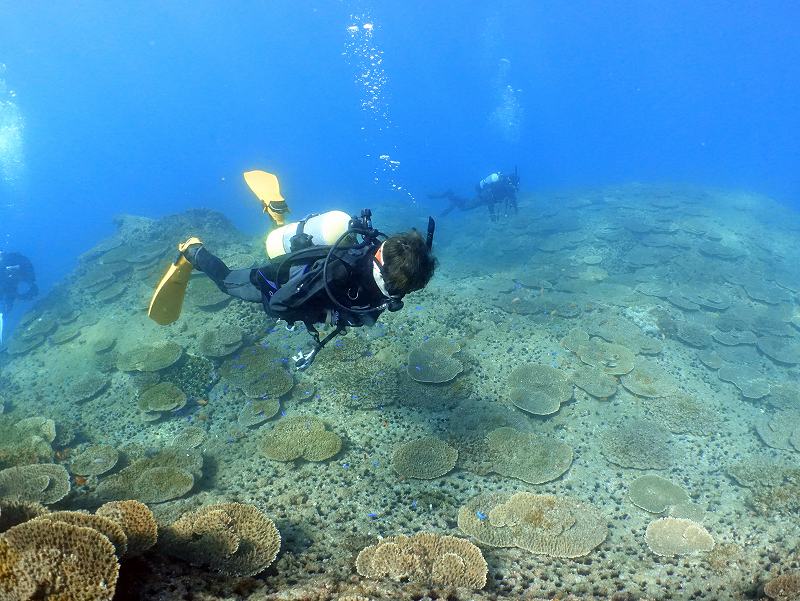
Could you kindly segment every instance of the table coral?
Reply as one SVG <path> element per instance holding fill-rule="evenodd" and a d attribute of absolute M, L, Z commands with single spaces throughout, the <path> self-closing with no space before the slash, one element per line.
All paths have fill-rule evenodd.
<path fill-rule="evenodd" d="M 223 574 L 234 576 L 252 576 L 262 571 L 274 561 L 280 548 L 281 540 L 280 533 L 272 521 L 254 506 L 237 503 L 222 503 L 207 506 L 184 515 L 165 529 L 162 544 L 166 552 L 195 564 L 207 566 Z"/>
<path fill-rule="evenodd" d="M 474 589 L 481 589 L 486 585 L 488 566 L 479 548 L 465 539 L 444 535 L 421 532 L 409 537 L 402 535 L 383 538 L 377 543 L 364 548 L 358 555 L 356 561 L 356 568 L 359 574 L 368 578 L 391 578 L 397 580 L 407 580 L 435 586 L 464 587 Z"/>
<path fill-rule="evenodd" d="M 435 437 L 426 437 L 409 441 L 399 446 L 393 454 L 392 465 L 395 471 L 403 477 L 429 480 L 445 475 L 454 468 L 458 457 L 458 451 L 443 441 Z"/>

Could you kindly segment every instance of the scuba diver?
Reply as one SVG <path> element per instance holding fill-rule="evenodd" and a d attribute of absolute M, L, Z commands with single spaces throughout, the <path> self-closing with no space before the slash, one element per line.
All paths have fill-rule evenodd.
<path fill-rule="evenodd" d="M 352 218 L 342 211 L 311 215 L 298 222 L 285 224 L 287 208 L 274 175 L 260 171 L 244 174 L 246 179 L 277 227 L 270 232 L 265 243 L 269 263 L 253 269 L 230 269 L 223 261 L 208 250 L 200 239 L 193 236 L 178 246 L 179 253 L 156 289 L 147 314 L 163 326 L 178 319 L 191 269 L 202 271 L 225 293 L 245 301 L 261 303 L 267 314 L 290 324 L 302 322 L 313 338 L 313 349 L 293 357 L 297 369 L 305 369 L 328 342 L 347 328 L 373 325 L 384 310 L 397 311 L 403 307 L 403 295 L 426 287 L 434 272 L 436 261 L 431 252 L 435 223 L 429 218 L 427 237 L 423 238 L 416 230 L 389 236 L 373 228 L 369 208 Z M 334 329 L 322 339 L 316 325 L 328 325 Z"/>
<path fill-rule="evenodd" d="M 516 166 L 513 174 L 508 175 L 500 172 L 493 173 L 482 179 L 476 186 L 476 195 L 470 199 L 456 195 L 451 189 L 439 194 L 429 194 L 427 198 L 436 199 L 446 199 L 449 204 L 441 215 L 445 216 L 457 208 L 463 211 L 471 210 L 481 206 L 487 206 L 492 221 L 498 221 L 497 205 L 502 205 L 502 214 L 507 217 L 510 209 L 517 214 L 517 201 L 516 194 L 519 188 L 519 178 Z"/>
<path fill-rule="evenodd" d="M 30 260 L 22 254 L 11 252 L 0 252 L 0 344 L 3 339 L 3 323 L 4 315 L 10 313 L 16 300 L 30 300 L 38 294 L 38 289 L 35 279 L 35 274 L 33 266 Z"/>

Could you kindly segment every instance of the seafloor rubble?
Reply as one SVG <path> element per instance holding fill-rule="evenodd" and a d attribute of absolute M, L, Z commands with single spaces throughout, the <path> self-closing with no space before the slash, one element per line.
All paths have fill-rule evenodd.
<path fill-rule="evenodd" d="M 440 220 L 435 246 L 441 264 L 430 287 L 407 298 L 405 311 L 384 315 L 376 328 L 351 332 L 322 353 L 308 372 L 293 373 L 287 358 L 307 344 L 305 333 L 285 331 L 263 315 L 259 306 L 228 299 L 199 274 L 192 278 L 182 319 L 167 328 L 154 325 L 144 314 L 150 294 L 177 241 L 192 232 L 235 268 L 263 261 L 261 240 L 244 237 L 219 214 L 198 210 L 157 221 L 121 216 L 117 233 L 83 254 L 74 271 L 24 318 L 0 357 L 0 599 L 107 599 L 150 599 L 359 601 L 385 599 L 798 599 L 800 587 L 800 215 L 754 194 L 684 187 L 632 185 L 528 198 L 516 217 L 490 224 L 480 212 Z M 373 207 L 377 223 L 391 232 L 424 223 L 422 208 Z"/>

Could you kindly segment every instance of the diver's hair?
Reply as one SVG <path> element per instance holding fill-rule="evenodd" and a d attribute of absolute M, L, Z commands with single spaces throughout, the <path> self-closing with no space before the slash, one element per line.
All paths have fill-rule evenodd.
<path fill-rule="evenodd" d="M 410 292 L 424 288 L 433 276 L 437 261 L 428 248 L 424 239 L 415 229 L 411 231 L 391 236 L 386 240 L 383 250 L 384 274 L 388 290 L 392 294 L 404 295 Z"/>

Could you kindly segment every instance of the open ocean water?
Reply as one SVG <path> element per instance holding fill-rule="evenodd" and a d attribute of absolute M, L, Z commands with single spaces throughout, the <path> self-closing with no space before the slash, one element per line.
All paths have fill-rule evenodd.
<path fill-rule="evenodd" d="M 3 341 L 0 345 L 0 601 L 191 600 L 219 601 L 538 600 L 800 600 L 800 104 L 800 10 L 789 2 L 490 2 L 129 2 L 0 2 L 0 233 Z M 293 220 L 338 208 L 353 216 L 369 206 L 375 226 L 390 234 L 437 223 L 432 249 L 439 262 L 431 282 L 371 327 L 353 328 L 326 346 L 307 370 L 296 370 L 292 357 L 311 348 L 306 328 L 288 329 L 255 304 L 229 297 L 197 270 L 191 275 L 180 319 L 163 327 L 147 317 L 151 294 L 182 241 L 193 234 L 233 269 L 264 265 L 269 220 L 241 174 L 255 169 L 276 173 Z M 480 182 L 492 173 L 519 174 L 518 205 L 478 203 Z M 20 273 L 9 252 L 28 256 L 35 270 L 39 295 L 10 303 L 9 281 Z"/>

